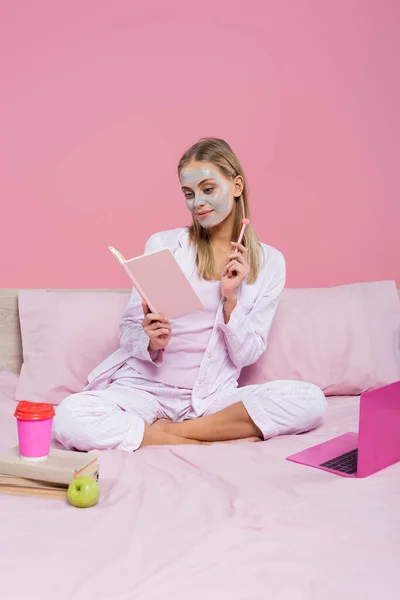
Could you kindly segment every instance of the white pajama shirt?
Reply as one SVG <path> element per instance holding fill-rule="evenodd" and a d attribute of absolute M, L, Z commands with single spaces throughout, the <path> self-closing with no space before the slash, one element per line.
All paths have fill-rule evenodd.
<path fill-rule="evenodd" d="M 171 321 L 172 335 L 170 344 L 164 352 L 148 353 L 149 339 L 141 324 L 143 317 L 140 297 L 134 289 L 130 301 L 121 318 L 120 331 L 120 348 L 105 360 L 90 374 L 87 387 L 80 393 L 68 396 L 57 409 L 54 424 L 55 437 L 66 447 L 82 450 L 115 448 L 130 451 L 136 450 L 141 444 L 145 424 L 163 418 L 180 421 L 214 413 L 241 400 L 265 439 L 282 434 L 304 432 L 318 425 L 326 409 L 325 397 L 320 389 L 311 384 L 295 381 L 277 381 L 238 388 L 237 382 L 242 368 L 255 362 L 266 349 L 268 335 L 285 280 L 285 263 L 282 254 L 274 248 L 262 244 L 264 259 L 257 281 L 251 285 L 243 282 L 238 291 L 238 301 L 228 323 L 224 323 L 223 304 L 217 282 L 201 281 L 197 275 L 195 252 L 189 242 L 187 228 L 156 233 L 147 241 L 145 253 L 166 247 L 171 249 L 177 261 L 203 301 L 206 309 Z"/>

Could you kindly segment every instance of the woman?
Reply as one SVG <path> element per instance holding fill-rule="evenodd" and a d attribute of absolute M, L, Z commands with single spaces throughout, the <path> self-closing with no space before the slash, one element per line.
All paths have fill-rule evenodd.
<path fill-rule="evenodd" d="M 225 141 L 211 138 L 202 140 L 187 151 L 179 162 L 178 172 L 183 192 L 193 220 L 190 228 L 171 230 L 155 234 L 147 242 L 145 252 L 169 247 L 205 306 L 203 310 L 169 321 L 161 315 L 151 314 L 135 290 L 121 319 L 120 330 L 120 348 L 93 372 L 84 391 L 66 398 L 58 408 L 54 424 L 56 437 L 65 447 L 83 450 L 114 448 L 129 451 L 148 445 L 209 443 L 218 441 L 267 439 L 276 435 L 305 432 L 318 425 L 326 408 L 323 392 L 314 385 L 302 382 L 279 381 L 239 388 L 237 382 L 242 368 L 255 362 L 266 349 L 268 334 L 285 281 L 285 261 L 280 251 L 259 242 L 250 224 L 246 229 L 242 244 L 236 244 L 243 220 L 249 213 L 245 176 L 239 161 Z"/>

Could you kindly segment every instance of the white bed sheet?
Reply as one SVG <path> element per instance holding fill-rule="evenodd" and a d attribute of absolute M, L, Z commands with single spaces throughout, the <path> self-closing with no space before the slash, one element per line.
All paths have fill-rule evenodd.
<path fill-rule="evenodd" d="M 145 449 L 133 454 L 113 451 L 101 454 L 101 500 L 95 508 L 83 510 L 76 509 L 59 500 L 0 495 L 0 596 L 6 600 L 182 600 L 266 600 L 357 600 L 398 600 L 400 596 L 400 464 L 396 465 L 364 480 L 347 479 L 285 461 L 287 455 L 344 432 L 358 429 L 358 398 L 331 398 L 325 426 L 305 435 L 282 437 L 260 444 L 218 445 L 207 447 L 188 446 Z M 13 393 L 17 378 L 0 373 L 0 450 L 16 442 Z"/>

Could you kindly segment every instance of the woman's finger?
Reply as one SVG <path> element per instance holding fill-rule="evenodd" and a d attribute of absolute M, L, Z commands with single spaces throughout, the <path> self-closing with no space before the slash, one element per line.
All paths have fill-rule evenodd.
<path fill-rule="evenodd" d="M 236 258 L 232 260 L 225 266 L 229 269 L 234 268 L 237 270 L 242 267 L 244 267 L 244 265 L 242 265 Z"/>
<path fill-rule="evenodd" d="M 247 248 L 242 244 L 235 242 L 230 242 L 233 247 L 238 250 L 238 252 L 246 256 L 248 251 L 247 252 Z"/>
<path fill-rule="evenodd" d="M 240 263 L 235 259 L 233 260 L 232 260 L 225 266 L 221 275 L 222 277 L 226 275 L 229 271 L 230 274 L 231 272 L 239 269 Z"/>
<path fill-rule="evenodd" d="M 248 264 L 247 261 L 246 257 L 243 254 L 239 253 L 232 253 L 230 254 L 229 254 L 226 260 L 228 262 L 234 260 L 236 260 L 245 266 L 246 265 Z"/>
<path fill-rule="evenodd" d="M 228 267 L 227 271 L 230 275 L 231 277 L 234 273 L 235 274 L 241 278 L 244 279 L 247 277 L 249 273 L 249 269 L 244 265 L 243 265 L 237 261 L 232 261 L 232 262 Z"/>
<path fill-rule="evenodd" d="M 145 319 L 144 320 L 149 324 L 153 322 L 158 321 L 163 323 L 167 323 L 168 322 L 163 315 L 156 314 L 152 313 L 148 313 L 145 317 Z"/>
<path fill-rule="evenodd" d="M 235 274 L 239 276 L 243 275 L 242 274 L 242 270 L 236 265 L 232 265 L 229 269 L 228 271 L 231 275 Z"/>
<path fill-rule="evenodd" d="M 166 329 L 171 330 L 171 327 L 169 323 L 168 322 L 164 322 L 156 321 L 145 327 L 145 330 L 148 331 L 154 331 L 159 329 L 162 328 Z"/>
<path fill-rule="evenodd" d="M 169 336 L 171 332 L 170 331 L 170 330 L 165 328 L 162 328 L 149 332 L 149 335 L 150 339 L 155 339 L 159 337 L 164 335 Z"/>

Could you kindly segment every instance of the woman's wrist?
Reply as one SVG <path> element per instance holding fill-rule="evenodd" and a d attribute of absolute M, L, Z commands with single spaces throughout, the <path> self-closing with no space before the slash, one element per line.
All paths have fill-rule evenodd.
<path fill-rule="evenodd" d="M 224 304 L 223 305 L 223 313 L 225 325 L 229 322 L 231 314 L 235 308 L 237 304 L 237 298 L 236 294 L 231 294 L 228 296 L 224 296 L 223 299 Z"/>

